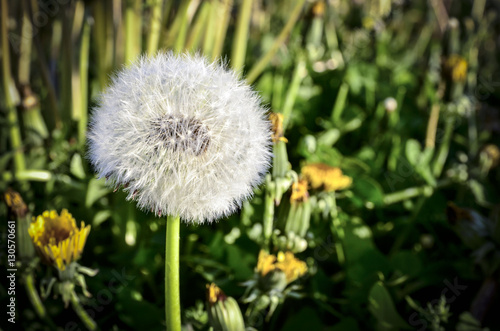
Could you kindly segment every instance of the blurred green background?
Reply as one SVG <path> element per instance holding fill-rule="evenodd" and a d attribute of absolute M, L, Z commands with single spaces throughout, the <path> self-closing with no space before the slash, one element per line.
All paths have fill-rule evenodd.
<path fill-rule="evenodd" d="M 253 85 L 271 111 L 284 115 L 284 140 L 273 147 L 276 157 L 270 175 L 241 212 L 211 225 L 181 226 L 181 302 L 185 330 L 207 330 L 212 327 L 207 315 L 206 284 L 213 282 L 238 302 L 248 328 L 266 330 L 500 330 L 499 308 L 500 224 L 499 183 L 500 1 L 419 0 L 320 1 L 290 0 L 77 1 L 67 0 L 1 0 L 0 189 L 3 193 L 10 187 L 21 194 L 29 209 L 28 219 L 46 210 L 67 208 L 76 219 L 92 226 L 80 264 L 100 271 L 93 277 L 85 277 L 91 298 L 84 297 L 79 286 L 76 290 L 84 308 L 102 330 L 164 330 L 164 270 L 165 220 L 137 210 L 122 191 L 112 192 L 95 175 L 86 158 L 86 135 L 89 113 L 114 72 L 141 55 L 164 51 L 200 53 L 214 60 L 221 59 Z M 42 299 L 45 313 L 42 317 L 34 307 L 26 289 L 32 284 L 38 291 L 43 279 L 56 274 L 55 269 L 36 260 L 18 260 L 15 330 L 85 330 L 85 326 L 71 307 L 65 308 L 60 296 Z M 293 221 L 303 224 L 300 233 L 285 230 L 290 215 L 290 185 L 300 176 L 303 165 L 322 163 L 338 168 L 353 180 L 349 188 L 332 192 L 310 189 L 307 210 Z M 290 251 L 307 264 L 307 273 L 285 288 L 272 288 L 271 292 L 262 291 L 262 277 L 256 269 L 259 250 Z M 6 258 L 7 222 L 1 222 L 1 303 L 7 305 Z M 3 312 L 1 328 L 13 329 Z M 1 219 L 7 219 L 8 207 L 0 204 Z M 257 297 L 251 297 L 246 289 L 260 287 Z M 279 207 L 274 203 L 283 194 Z"/>

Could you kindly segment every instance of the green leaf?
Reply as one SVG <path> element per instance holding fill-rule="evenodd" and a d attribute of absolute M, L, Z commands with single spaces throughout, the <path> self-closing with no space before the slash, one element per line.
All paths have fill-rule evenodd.
<path fill-rule="evenodd" d="M 377 320 L 381 330 L 410 329 L 409 325 L 404 321 L 397 311 L 389 293 L 380 280 L 379 282 L 375 283 L 371 289 L 369 295 L 369 305 L 368 309 Z"/>

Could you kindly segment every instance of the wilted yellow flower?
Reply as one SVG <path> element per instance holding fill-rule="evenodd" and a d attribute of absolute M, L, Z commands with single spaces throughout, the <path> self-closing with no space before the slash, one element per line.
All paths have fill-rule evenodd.
<path fill-rule="evenodd" d="M 215 284 L 211 282 L 210 286 L 209 284 L 206 285 L 207 291 L 208 302 L 211 304 L 215 304 L 217 302 L 221 300 L 225 300 L 226 296 L 222 290 Z"/>
<path fill-rule="evenodd" d="M 448 58 L 446 62 L 447 69 L 448 69 L 451 75 L 452 80 L 456 82 L 461 82 L 465 81 L 468 65 L 466 60 L 462 57 L 458 55 L 454 54 L 449 57 Z"/>
<path fill-rule="evenodd" d="M 79 259 L 84 247 L 91 228 L 90 225 L 85 226 L 83 220 L 79 229 L 75 220 L 67 210 L 63 209 L 60 216 L 55 210 L 42 212 L 44 214 L 38 216 L 30 225 L 29 230 L 29 234 L 38 253 L 44 261 L 55 266 L 62 271 L 71 263 Z"/>
<path fill-rule="evenodd" d="M 332 167 L 322 163 L 315 163 L 302 167 L 301 172 L 302 176 L 307 180 L 312 188 L 317 189 L 322 188 L 327 192 L 339 190 L 344 189 L 348 187 L 352 184 L 352 178 L 344 175 L 343 174 L 340 168 Z"/>
<path fill-rule="evenodd" d="M 296 258 L 293 253 L 289 252 L 284 253 L 280 251 L 277 256 L 268 253 L 263 250 L 261 250 L 259 254 L 257 268 L 257 272 L 262 276 L 266 276 L 269 272 L 277 270 L 281 271 L 285 274 L 287 283 L 290 283 L 294 281 L 298 278 L 304 275 L 307 271 L 307 267 L 306 263 Z"/>
<path fill-rule="evenodd" d="M 321 17 L 324 15 L 325 9 L 325 2 L 321 0 L 314 3 L 312 8 L 312 12 L 314 16 Z"/>
<path fill-rule="evenodd" d="M 272 113 L 268 116 L 271 122 L 272 128 L 272 139 L 273 143 L 277 143 L 279 141 L 288 142 L 288 140 L 284 137 L 283 126 L 283 121 L 284 117 L 283 114 L 279 113 Z"/>
<path fill-rule="evenodd" d="M 483 148 L 482 152 L 490 161 L 491 159 L 491 167 L 496 167 L 500 162 L 500 150 L 497 146 L 492 144 L 488 144 Z"/>
<path fill-rule="evenodd" d="M 298 202 L 302 202 L 307 201 L 309 197 L 308 190 L 307 191 L 308 184 L 306 180 L 300 180 L 297 182 L 293 183 L 292 188 L 292 193 L 290 198 L 290 202 L 293 203 Z"/>
<path fill-rule="evenodd" d="M 16 217 L 23 217 L 27 214 L 28 210 L 28 209 L 21 196 L 19 193 L 11 189 L 9 189 L 4 193 L 4 198 L 8 208 L 18 216 Z"/>

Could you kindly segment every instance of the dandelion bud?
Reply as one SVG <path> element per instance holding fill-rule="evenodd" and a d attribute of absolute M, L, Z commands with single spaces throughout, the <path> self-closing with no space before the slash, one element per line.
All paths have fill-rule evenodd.
<path fill-rule="evenodd" d="M 142 58 L 117 74 L 109 88 L 102 94 L 99 106 L 94 109 L 89 136 L 90 153 L 89 157 L 101 178 L 106 178 L 108 183 L 116 188 L 123 186 L 130 200 L 135 200 L 140 208 L 153 211 L 158 215 L 179 215 L 184 221 L 200 223 L 212 221 L 235 212 L 244 200 L 252 195 L 254 187 L 260 183 L 269 166 L 271 138 L 270 123 L 256 93 L 233 73 L 218 63 L 209 63 L 204 57 L 187 55 L 179 56 L 170 53 L 160 53 L 151 58 Z"/>
<path fill-rule="evenodd" d="M 393 97 L 389 97 L 384 100 L 384 107 L 386 111 L 390 113 L 394 112 L 397 108 L 398 105 L 396 99 L 393 98 Z"/>
<path fill-rule="evenodd" d="M 234 298 L 226 296 L 222 290 L 214 284 L 207 285 L 207 289 L 208 313 L 210 325 L 214 328 L 215 331 L 241 331 L 245 330 L 245 326 L 242 314 L 238 304 Z"/>
<path fill-rule="evenodd" d="M 453 203 L 449 201 L 446 212 L 448 220 L 458 235 L 462 240 L 464 244 L 473 249 L 479 248 L 483 244 L 485 243 L 492 230 L 493 226 L 492 222 L 473 210 L 460 208 Z"/>

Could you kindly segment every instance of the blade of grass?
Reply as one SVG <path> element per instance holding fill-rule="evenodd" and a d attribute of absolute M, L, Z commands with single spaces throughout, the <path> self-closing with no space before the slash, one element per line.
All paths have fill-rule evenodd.
<path fill-rule="evenodd" d="M 3 52 L 2 61 L 2 71 L 5 103 L 7 110 L 7 119 L 9 126 L 9 132 L 12 150 L 14 151 L 14 167 L 16 173 L 24 171 L 26 167 L 25 158 L 22 145 L 22 141 L 17 113 L 15 105 L 19 98 L 17 91 L 15 88 L 11 73 L 10 58 L 8 50 L 9 48 L 9 43 L 7 31 L 8 11 L 7 0 L 2 0 L 1 5 L 1 43 Z"/>
<path fill-rule="evenodd" d="M 284 42 L 289 35 L 291 31 L 298 19 L 302 10 L 305 0 L 298 0 L 290 15 L 290 17 L 288 21 L 271 47 L 264 56 L 262 56 L 258 62 L 252 67 L 248 74 L 246 79 L 249 84 L 252 84 L 255 80 L 262 72 Z"/>
<path fill-rule="evenodd" d="M 162 22 L 163 0 L 152 0 L 150 6 L 150 22 L 148 35 L 147 42 L 147 53 L 150 55 L 154 54 L 158 49 L 159 41 L 161 32 Z"/>
<path fill-rule="evenodd" d="M 241 73 L 245 60 L 248 39 L 248 35 L 252 5 L 252 0 L 243 0 L 238 15 L 236 27 L 235 36 L 233 40 L 233 44 L 231 56 L 231 67 L 236 71 Z"/>

